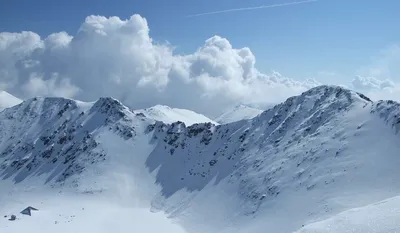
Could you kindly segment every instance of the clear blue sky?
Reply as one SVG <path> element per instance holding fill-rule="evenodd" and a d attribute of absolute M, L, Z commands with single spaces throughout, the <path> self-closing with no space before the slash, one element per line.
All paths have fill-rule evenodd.
<path fill-rule="evenodd" d="M 257 68 L 268 73 L 272 68 L 287 76 L 300 79 L 314 76 L 321 71 L 338 72 L 344 77 L 352 76 L 357 69 L 368 64 L 371 57 L 377 54 L 386 47 L 399 42 L 400 34 L 400 0 L 321 0 L 311 3 L 275 8 L 235 12 L 190 18 L 185 18 L 186 15 L 233 8 L 248 7 L 288 2 L 294 0 L 189 0 L 154 0 L 150 1 L 136 0 L 71 0 L 67 1 L 47 0 L 2 0 L 0 4 L 0 31 L 17 32 L 24 30 L 34 31 L 44 37 L 53 32 L 64 31 L 74 35 L 85 17 L 91 14 L 126 18 L 136 13 L 145 17 L 148 21 L 152 37 L 158 41 L 168 41 L 176 47 L 178 53 L 190 53 L 203 44 L 204 40 L 216 34 L 228 38 L 234 47 L 250 47 L 257 59 Z"/>

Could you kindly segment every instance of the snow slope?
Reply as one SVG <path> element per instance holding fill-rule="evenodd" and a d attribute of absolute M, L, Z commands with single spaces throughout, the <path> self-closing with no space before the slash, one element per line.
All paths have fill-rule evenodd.
<path fill-rule="evenodd" d="M 165 232 L 184 233 L 183 229 L 169 220 L 162 213 L 156 214 L 152 213 L 147 209 L 134 206 L 119 202 L 116 198 L 111 199 L 99 196 L 95 196 L 88 194 L 78 194 L 51 192 L 32 192 L 16 197 L 11 196 L 7 199 L 8 205 L 1 210 L 7 210 L 7 218 L 0 219 L 0 228 L 1 232 L 13 233 L 30 232 L 57 232 L 61 233 L 80 232 L 94 232 L 98 233 L 121 232 L 137 232 L 146 233 Z M 34 205 L 39 211 L 32 211 L 32 216 L 17 214 L 17 221 L 8 221 L 10 213 L 19 213 L 21 206 L 27 206 Z"/>
<path fill-rule="evenodd" d="M 146 126 L 155 122 L 135 115 L 116 100 L 109 98 L 102 98 L 94 103 L 85 103 L 59 98 L 35 98 L 24 102 L 18 106 L 5 110 L 0 121 L 1 133 L 0 138 L 2 150 L 0 157 L 0 174 L 3 179 L 0 183 L 0 213 L 9 216 L 1 219 L 0 232 L 100 232 L 124 232 L 128 230 L 150 233 L 161 232 L 185 232 L 182 228 L 175 224 L 162 213 L 154 214 L 149 211 L 151 194 L 156 193 L 158 189 L 144 164 L 146 158 L 137 155 L 149 153 L 152 147 L 148 142 L 148 136 L 144 135 L 136 137 L 136 129 L 145 130 Z M 36 207 L 40 210 L 33 213 L 32 218 L 17 213 L 28 205 Z M 12 213 L 17 215 L 17 220 L 13 222 L 7 220 Z"/>
<path fill-rule="evenodd" d="M 244 120 L 251 119 L 262 113 L 264 111 L 252 107 L 241 104 L 225 112 L 215 119 L 215 121 L 221 124 L 223 124 L 235 122 L 240 120 Z"/>
<path fill-rule="evenodd" d="M 196 123 L 203 123 L 210 122 L 214 124 L 218 124 L 218 123 L 201 114 L 185 109 L 173 108 L 163 105 L 157 105 L 152 107 L 144 109 L 134 110 L 132 111 L 137 114 L 142 114 L 148 118 L 163 122 L 169 124 L 179 121 L 184 122 L 187 126 L 192 125 Z"/>
<path fill-rule="evenodd" d="M 55 223 L 54 213 L 71 213 L 68 209 L 56 211 L 53 203 L 68 200 L 75 213 L 82 204 L 120 210 L 128 215 L 149 211 L 156 216 L 153 221 L 164 221 L 171 229 L 162 232 L 178 232 L 182 229 L 188 233 L 220 232 L 224 233 L 266 232 L 284 233 L 299 230 L 303 232 L 314 232 L 312 227 L 340 219 L 345 211 L 369 205 L 399 195 L 400 191 L 399 150 L 400 104 L 392 101 L 372 102 L 363 95 L 337 86 L 320 86 L 289 99 L 250 120 L 221 125 L 206 123 L 187 126 L 182 122 L 167 124 L 133 112 L 114 99 L 102 98 L 96 102 L 87 104 L 60 98 L 35 98 L 0 113 L 0 191 L 0 214 L 6 214 L 43 201 L 42 211 L 49 214 L 43 217 L 36 214 L 43 221 Z M 68 224 L 73 230 L 80 226 L 79 221 L 91 221 L 98 214 L 94 212 Z M 40 226 L 22 217 L 17 223 L 23 226 Z M 81 195 L 87 195 L 93 202 L 82 201 Z M 110 200 L 112 206 L 104 206 L 103 199 Z M 68 195 L 54 197 L 53 192 L 60 192 Z M 17 226 L 7 222 L 7 226 L 17 230 Z M 9 198 L 15 199 L 14 205 L 9 205 Z M 0 224 L 0 232 L 5 231 L 4 224 Z M 48 196 L 55 199 L 48 201 L 42 196 Z"/>
<path fill-rule="evenodd" d="M 335 216 L 323 221 L 314 223 L 306 226 L 295 233 L 391 233 L 400 232 L 400 196 L 396 196 L 396 197 L 385 200 L 378 203 L 371 204 L 364 207 L 356 208 L 345 211 Z"/>
<path fill-rule="evenodd" d="M 22 102 L 23 101 L 19 99 L 8 93 L 4 91 L 0 91 L 0 111 L 6 108 L 14 106 Z"/>

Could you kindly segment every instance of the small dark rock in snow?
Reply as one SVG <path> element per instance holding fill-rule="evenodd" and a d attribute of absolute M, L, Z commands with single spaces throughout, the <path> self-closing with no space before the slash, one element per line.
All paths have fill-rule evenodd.
<path fill-rule="evenodd" d="M 15 215 L 11 215 L 10 219 L 9 220 L 9 221 L 13 221 L 16 220 L 16 216 Z"/>
<path fill-rule="evenodd" d="M 210 166 L 214 166 L 217 162 L 217 160 L 211 160 L 209 163 Z"/>
<path fill-rule="evenodd" d="M 31 212 L 32 210 L 36 211 L 39 210 L 33 207 L 29 206 L 28 207 L 21 211 L 20 213 L 22 214 L 31 216 Z"/>

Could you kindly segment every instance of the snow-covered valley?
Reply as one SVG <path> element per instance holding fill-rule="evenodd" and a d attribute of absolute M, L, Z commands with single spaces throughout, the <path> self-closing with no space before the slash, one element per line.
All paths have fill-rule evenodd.
<path fill-rule="evenodd" d="M 0 226 L 1 232 L 17 233 L 22 232 L 58 232 L 62 233 L 73 232 L 125 232 L 129 231 L 146 233 L 163 232 L 170 232 L 183 233 L 185 232 L 182 228 L 175 224 L 162 213 L 151 213 L 148 208 L 139 207 L 126 202 L 120 202 L 114 198 L 110 199 L 105 196 L 97 195 L 70 193 L 60 193 L 52 191 L 42 192 L 35 192 L 32 191 L 15 196 L 11 196 L 1 201 L 9 203 L 2 208 L 2 212 L 8 211 L 9 212 L 19 213 L 21 206 L 33 205 L 39 209 L 30 216 L 19 214 L 15 221 L 10 221 L 6 218 L 2 219 Z"/>
<path fill-rule="evenodd" d="M 159 108 L 155 118 L 145 113 L 131 110 L 113 98 L 102 98 L 93 104 L 59 98 L 34 98 L 0 112 L 0 215 L 17 214 L 16 221 L 1 219 L 0 232 L 21 232 L 27 229 L 31 232 L 123 232 L 127 231 L 144 232 L 228 233 L 267 232 L 281 233 L 294 232 L 397 232 L 399 202 L 396 196 L 400 195 L 399 156 L 400 105 L 392 101 L 373 102 L 361 94 L 337 86 L 320 86 L 285 101 L 251 119 L 246 119 L 220 125 L 204 122 L 206 117 L 195 117 L 188 127 L 184 122 L 172 122 L 171 118 L 177 111 L 168 111 L 166 123 L 161 120 L 163 108 Z M 40 209 L 31 216 L 18 215 L 19 211 L 30 205 Z M 385 219 L 369 213 L 375 211 Z M 185 120 L 194 114 L 184 114 Z M 386 199 L 390 201 L 374 205 Z"/>

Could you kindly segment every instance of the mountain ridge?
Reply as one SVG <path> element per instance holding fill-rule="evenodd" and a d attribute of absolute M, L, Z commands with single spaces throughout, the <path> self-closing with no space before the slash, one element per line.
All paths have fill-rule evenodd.
<path fill-rule="evenodd" d="M 89 104 L 61 98 L 34 98 L 0 112 L 0 152 L 0 176 L 17 184 L 27 182 L 34 177 L 43 177 L 43 183 L 59 188 L 70 183 L 74 188 L 94 192 L 99 189 L 106 193 L 112 191 L 112 183 L 98 182 L 112 174 L 127 178 L 133 176 L 142 187 L 153 187 L 148 190 L 133 189 L 139 192 L 153 212 L 164 212 L 175 219 L 189 232 L 230 232 L 234 227 L 236 232 L 259 232 L 267 227 L 275 232 L 289 232 L 299 229 L 301 225 L 328 218 L 345 210 L 382 200 L 400 193 L 400 184 L 395 178 L 399 175 L 396 171 L 397 157 L 400 123 L 400 104 L 393 101 L 372 101 L 362 94 L 337 86 L 320 86 L 293 97 L 263 112 L 255 118 L 221 125 L 198 123 L 188 126 L 183 122 L 165 123 L 137 114 L 114 98 L 102 98 Z M 378 177 L 368 173 L 372 169 L 384 175 Z M 376 132 L 387 140 L 375 140 Z M 378 153 L 384 155 L 385 159 L 379 158 Z M 203 221 L 197 220 L 202 216 Z"/>

